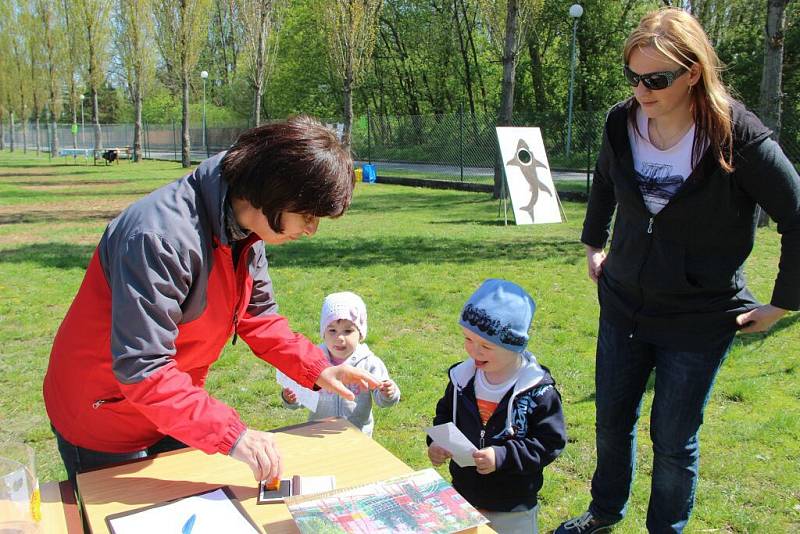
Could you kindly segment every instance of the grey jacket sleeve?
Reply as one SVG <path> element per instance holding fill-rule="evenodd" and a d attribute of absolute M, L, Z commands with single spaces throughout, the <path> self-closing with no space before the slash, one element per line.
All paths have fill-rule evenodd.
<path fill-rule="evenodd" d="M 188 259 L 182 257 L 178 249 L 161 236 L 151 233 L 137 233 L 116 244 L 116 250 L 111 254 L 106 269 L 112 295 L 112 309 L 111 344 L 114 374 L 121 383 L 128 384 L 139 382 L 167 363 L 175 353 L 175 341 L 182 316 L 181 305 L 192 287 L 192 269 Z"/>

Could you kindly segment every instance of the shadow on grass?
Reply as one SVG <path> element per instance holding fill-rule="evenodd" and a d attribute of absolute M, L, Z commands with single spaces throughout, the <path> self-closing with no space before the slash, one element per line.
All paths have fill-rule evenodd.
<path fill-rule="evenodd" d="M 35 210 L 12 214 L 0 215 L 0 225 L 13 224 L 24 224 L 46 222 L 54 223 L 102 221 L 109 222 L 119 214 L 121 210 L 86 211 L 80 210 Z"/>
<path fill-rule="evenodd" d="M 62 176 L 62 173 L 47 172 L 49 173 L 29 173 L 21 174 L 18 172 L 0 172 L 0 178 L 11 178 L 24 179 L 30 177 L 36 177 L 36 178 L 49 176 L 54 177 Z M 17 180 L 10 181 L 3 181 L 9 183 L 17 183 Z"/>
<path fill-rule="evenodd" d="M 379 212 L 431 209 L 437 209 L 458 204 L 480 204 L 492 201 L 491 196 L 485 193 L 460 192 L 431 190 L 427 189 L 422 192 L 417 192 L 412 188 L 397 186 L 399 191 L 381 192 L 381 194 L 367 197 L 363 196 L 356 197 L 348 211 L 348 214 Z"/>
<path fill-rule="evenodd" d="M 268 247 L 268 255 L 272 265 L 280 267 L 309 267 L 317 265 L 351 267 L 355 265 L 367 266 L 372 265 L 431 263 L 469 263 L 486 260 L 496 260 L 524 258 L 530 262 L 555 259 L 564 264 L 573 264 L 583 259 L 584 255 L 572 240 L 552 239 L 541 239 L 534 242 L 509 240 L 493 242 L 478 240 L 416 236 L 388 237 L 381 238 L 344 240 L 329 238 L 310 241 L 299 241 L 276 247 Z"/>
<path fill-rule="evenodd" d="M 0 263 L 37 263 L 43 267 L 63 269 L 81 268 L 85 269 L 88 265 L 96 245 L 86 245 L 55 243 L 41 243 L 3 250 L 0 256 Z"/>
<path fill-rule="evenodd" d="M 85 180 L 65 179 L 67 180 L 49 181 L 32 180 L 18 181 L 13 183 L 20 187 L 53 187 L 76 186 L 98 186 L 111 185 L 130 184 L 132 181 L 119 179 L 111 180 L 104 179 L 92 180 Z"/>

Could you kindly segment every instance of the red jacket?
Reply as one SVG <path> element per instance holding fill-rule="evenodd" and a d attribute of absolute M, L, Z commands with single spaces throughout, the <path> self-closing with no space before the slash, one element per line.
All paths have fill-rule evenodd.
<path fill-rule="evenodd" d="M 44 400 L 50 420 L 58 432 L 74 445 L 104 452 L 130 452 L 146 448 L 168 435 L 208 453 L 228 453 L 246 427 L 235 410 L 210 396 L 203 388 L 209 369 L 234 331 L 260 358 L 272 364 L 304 386 L 312 388 L 321 371 L 329 365 L 322 352 L 306 338 L 291 331 L 285 318 L 277 314 L 263 243 L 254 234 L 235 244 L 228 243 L 223 203 L 228 189 L 220 174 L 219 164 L 223 153 L 206 161 L 193 173 L 154 192 L 130 206 L 108 226 L 90 262 L 81 286 L 55 338 L 44 383 Z M 238 249 L 238 262 L 234 269 L 232 245 Z"/>

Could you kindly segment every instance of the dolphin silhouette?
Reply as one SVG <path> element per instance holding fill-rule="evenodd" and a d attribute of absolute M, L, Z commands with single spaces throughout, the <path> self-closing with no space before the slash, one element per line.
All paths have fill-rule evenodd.
<path fill-rule="evenodd" d="M 543 184 L 538 179 L 536 173 L 536 167 L 541 167 L 549 170 L 548 165 L 536 159 L 524 139 L 519 139 L 514 157 L 505 164 L 508 166 L 515 166 L 519 167 L 530 188 L 531 194 L 530 202 L 526 206 L 519 208 L 528 212 L 533 220 L 534 216 L 533 209 L 538 199 L 540 190 L 547 193 L 552 197 L 553 193 Z"/>

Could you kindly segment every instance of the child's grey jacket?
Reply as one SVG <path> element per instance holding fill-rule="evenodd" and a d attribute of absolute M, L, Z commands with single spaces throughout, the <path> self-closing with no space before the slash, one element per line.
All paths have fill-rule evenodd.
<path fill-rule="evenodd" d="M 384 397 L 378 389 L 360 391 L 358 387 L 354 385 L 347 386 L 356 396 L 354 401 L 348 401 L 342 398 L 337 394 L 319 390 L 319 400 L 316 411 L 309 414 L 309 421 L 338 416 L 344 417 L 368 436 L 372 435 L 374 424 L 372 412 L 372 400 L 380 407 L 387 407 L 397 404 L 400 399 L 400 389 L 395 382 L 395 394 L 390 398 Z M 373 353 L 365 343 L 360 343 L 350 357 L 343 363 L 368 372 L 379 381 L 390 380 L 388 372 L 382 360 Z M 289 404 L 281 394 L 281 399 L 285 407 L 292 409 L 296 409 L 303 406 L 299 403 Z M 331 356 L 326 346 L 322 343 L 319 347 L 331 362 Z"/>

